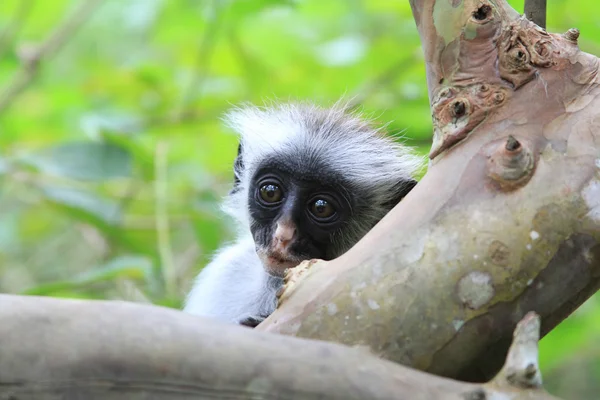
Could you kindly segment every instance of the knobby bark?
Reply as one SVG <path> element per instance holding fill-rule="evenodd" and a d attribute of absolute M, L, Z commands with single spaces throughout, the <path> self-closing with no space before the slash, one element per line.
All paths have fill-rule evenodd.
<path fill-rule="evenodd" d="M 577 44 L 579 32 L 574 28 L 563 34 L 550 34 L 516 12 L 504 0 L 410 0 L 423 46 L 434 130 L 430 169 L 412 192 L 361 241 L 343 256 L 330 262 L 309 261 L 290 271 L 278 309 L 256 329 L 365 347 L 377 356 L 426 371 L 463 380 L 482 381 L 494 375 L 502 365 L 515 324 L 530 310 L 542 316 L 542 334 L 547 333 L 599 289 L 600 283 L 600 94 L 599 58 L 580 51 Z"/>
<path fill-rule="evenodd" d="M 360 350 L 336 344 L 257 332 L 248 328 L 217 323 L 169 309 L 130 303 L 72 300 L 5 295 L 0 296 L 0 398 L 16 400 L 47 400 L 70 399 L 100 400 L 253 399 L 320 399 L 361 400 L 368 399 L 427 400 L 510 399 L 547 400 L 556 399 L 542 390 L 537 359 L 537 341 L 539 334 L 539 320 L 534 314 L 525 318 L 516 332 L 513 348 L 503 371 L 494 381 L 484 385 L 464 383 L 434 376 L 380 359 Z"/>

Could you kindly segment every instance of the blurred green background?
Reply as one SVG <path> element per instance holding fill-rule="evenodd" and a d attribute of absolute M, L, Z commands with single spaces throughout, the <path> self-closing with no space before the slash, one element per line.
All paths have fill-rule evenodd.
<path fill-rule="evenodd" d="M 343 95 L 351 97 L 369 113 L 395 133 L 404 131 L 407 143 L 426 153 L 430 145 L 431 125 L 423 62 L 417 33 L 407 0 L 89 0 L 1 0 L 0 5 L 0 292 L 101 299 L 123 299 L 179 307 L 194 277 L 222 241 L 231 238 L 232 230 L 218 212 L 218 202 L 230 187 L 237 141 L 218 119 L 231 105 L 244 101 L 259 103 L 273 99 L 310 99 L 328 105 Z M 569 399 L 599 399 L 600 361 L 600 296 L 595 296 L 541 342 L 541 362 L 548 389 Z M 581 30 L 580 46 L 585 50 L 600 56 L 600 13 L 594 0 L 556 0 L 549 3 L 548 29 L 559 33 L 576 26 Z M 512 1 L 513 6 L 521 12 L 523 1 Z M 40 61 L 35 54 L 46 52 Z"/>

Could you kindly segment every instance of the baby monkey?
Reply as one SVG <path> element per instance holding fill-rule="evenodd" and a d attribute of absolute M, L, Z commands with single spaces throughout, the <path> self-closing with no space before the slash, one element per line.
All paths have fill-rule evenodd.
<path fill-rule="evenodd" d="M 292 103 L 263 108 L 251 106 L 237 108 L 227 114 L 224 121 L 240 135 L 240 142 L 234 166 L 235 183 L 224 203 L 223 210 L 232 217 L 239 228 L 236 240 L 218 251 L 214 258 L 199 274 L 186 300 L 184 311 L 192 314 L 216 318 L 238 324 L 254 327 L 272 313 L 277 305 L 276 293 L 283 283 L 284 271 L 310 259 L 331 260 L 345 253 L 400 201 L 417 184 L 414 175 L 422 166 L 422 158 L 414 154 L 411 149 L 396 142 L 355 113 L 351 113 L 338 104 L 329 109 L 306 103 Z"/>

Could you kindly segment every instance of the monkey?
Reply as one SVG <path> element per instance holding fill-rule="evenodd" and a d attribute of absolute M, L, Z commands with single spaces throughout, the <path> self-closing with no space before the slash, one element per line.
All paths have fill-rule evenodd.
<path fill-rule="evenodd" d="M 245 104 L 235 107 L 223 116 L 224 123 L 239 135 L 238 153 L 234 163 L 234 183 L 222 205 L 223 212 L 231 217 L 238 228 L 235 240 L 219 249 L 197 276 L 184 304 L 183 312 L 213 318 L 254 328 L 277 308 L 276 292 L 281 288 L 285 271 L 308 259 L 332 260 L 345 253 L 399 202 L 417 183 L 415 175 L 423 165 L 423 159 L 409 147 L 399 143 L 357 112 L 350 112 L 347 106 L 339 102 L 328 108 L 308 102 L 290 102 L 261 107 Z"/>

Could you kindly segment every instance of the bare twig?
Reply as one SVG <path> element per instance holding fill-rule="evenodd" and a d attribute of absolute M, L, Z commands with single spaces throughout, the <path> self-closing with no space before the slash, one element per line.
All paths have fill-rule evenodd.
<path fill-rule="evenodd" d="M 222 106 L 211 108 L 205 107 L 201 110 L 184 110 L 181 112 L 170 112 L 166 114 L 158 115 L 149 115 L 142 118 L 139 123 L 140 129 L 143 128 L 153 127 L 154 128 L 167 125 L 182 124 L 197 124 L 203 121 L 214 119 L 222 113 Z"/>
<path fill-rule="evenodd" d="M 542 28 L 546 29 L 546 16 L 547 0 L 525 0 L 524 9 L 525 16 L 532 21 Z"/>
<path fill-rule="evenodd" d="M 88 0 L 81 5 L 76 11 L 63 21 L 45 41 L 34 49 L 22 59 L 22 67 L 15 75 L 12 80 L 0 95 L 0 113 L 6 110 L 11 104 L 27 87 L 37 76 L 41 62 L 49 59 L 59 51 L 74 34 L 79 27 L 90 17 L 93 12 L 104 0 Z"/>
<path fill-rule="evenodd" d="M 241 66 L 241 70 L 245 77 L 246 85 L 244 89 L 246 90 L 249 97 L 258 89 L 258 86 L 262 85 L 261 80 L 262 78 L 267 77 L 272 80 L 277 80 L 278 76 L 278 71 L 265 65 L 256 57 L 247 50 L 240 38 L 241 35 L 239 26 L 235 25 L 229 28 L 228 35 L 229 43 L 233 52 L 237 56 L 238 61 Z"/>
<path fill-rule="evenodd" d="M 33 4 L 33 0 L 22 0 L 17 3 L 16 9 L 12 19 L 7 25 L 5 29 L 0 33 L 0 56 L 1 58 L 9 46 L 9 43 L 23 25 L 25 21 L 29 15 Z"/>
<path fill-rule="evenodd" d="M 212 0 L 208 11 L 212 14 L 198 48 L 193 74 L 183 93 L 179 104 L 176 108 L 175 115 L 182 115 L 188 112 L 187 108 L 193 97 L 198 87 L 201 86 L 206 76 L 207 69 L 210 62 L 213 49 L 216 42 L 218 32 L 221 25 L 221 18 L 223 14 L 222 8 L 228 7 L 218 0 Z"/>
<path fill-rule="evenodd" d="M 505 364 L 499 374 L 495 378 L 493 382 L 501 386 L 512 386 L 518 388 L 542 388 L 542 379 L 538 362 L 538 343 L 540 336 L 540 316 L 530 311 L 518 324 L 514 332 L 513 342 L 508 353 Z"/>
<path fill-rule="evenodd" d="M 167 159 L 168 149 L 166 142 L 159 142 L 156 147 L 155 158 L 155 188 L 156 210 L 156 226 L 158 246 L 162 272 L 167 295 L 172 295 L 176 290 L 176 275 L 174 263 L 174 259 L 170 242 L 170 229 L 167 200 L 168 199 L 167 174 L 168 163 Z"/>
<path fill-rule="evenodd" d="M 388 84 L 395 79 L 410 66 L 415 63 L 412 57 L 404 58 L 394 63 L 371 81 L 366 83 L 351 100 L 348 105 L 350 109 L 357 107 L 369 97 L 379 90 L 383 86 Z"/>

